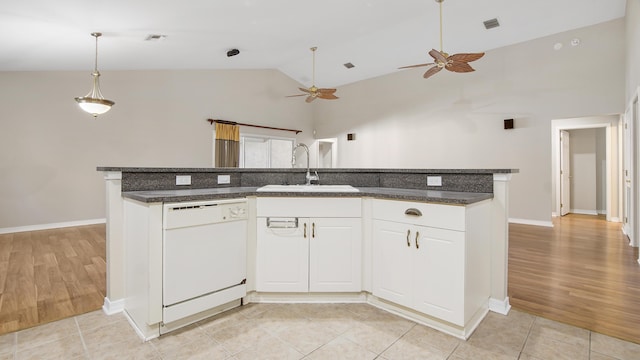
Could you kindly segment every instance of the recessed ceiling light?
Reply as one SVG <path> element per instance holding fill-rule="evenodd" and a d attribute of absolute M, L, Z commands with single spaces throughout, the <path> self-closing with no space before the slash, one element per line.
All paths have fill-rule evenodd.
<path fill-rule="evenodd" d="M 558 50 L 562 49 L 563 45 L 562 43 L 558 42 L 559 43 L 555 43 L 553 47 L 555 49 L 553 50 Z"/>
<path fill-rule="evenodd" d="M 342 65 L 348 69 L 354 68 L 356 66 L 350 62 L 344 64 Z"/>
<path fill-rule="evenodd" d="M 167 35 L 157 34 L 149 34 L 145 39 L 145 41 L 161 41 L 166 39 L 167 37 Z"/>
<path fill-rule="evenodd" d="M 579 38 L 575 38 L 571 40 L 571 45 L 575 47 L 576 46 L 580 45 L 581 41 Z"/>
<path fill-rule="evenodd" d="M 495 18 L 483 22 L 485 27 L 487 30 L 490 29 L 495 28 L 500 26 L 499 22 L 497 18 Z"/>

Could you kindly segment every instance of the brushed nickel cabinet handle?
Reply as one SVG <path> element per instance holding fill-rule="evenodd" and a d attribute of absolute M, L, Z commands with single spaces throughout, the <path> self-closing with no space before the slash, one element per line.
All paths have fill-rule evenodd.
<path fill-rule="evenodd" d="M 307 223 L 304 223 L 304 238 L 307 238 Z"/>
<path fill-rule="evenodd" d="M 414 208 L 407 208 L 405 212 L 406 215 L 418 216 L 422 216 L 422 212 L 418 209 Z"/>
<path fill-rule="evenodd" d="M 420 234 L 418 230 L 416 233 L 415 241 L 416 247 L 416 249 L 419 249 L 419 234 Z"/>
<path fill-rule="evenodd" d="M 312 238 L 315 238 L 315 223 L 312 223 Z"/>
<path fill-rule="evenodd" d="M 410 243 L 410 229 L 409 231 L 408 229 L 406 238 L 407 242 L 407 246 L 409 247 L 411 246 Z"/>

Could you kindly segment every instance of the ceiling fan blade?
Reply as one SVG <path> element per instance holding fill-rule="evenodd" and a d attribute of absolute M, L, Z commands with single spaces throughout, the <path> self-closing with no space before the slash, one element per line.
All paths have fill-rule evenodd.
<path fill-rule="evenodd" d="M 434 63 L 424 63 L 426 64 L 421 64 L 406 66 L 400 67 L 397 69 L 401 69 L 414 68 L 421 67 L 425 66 L 434 65 Z"/>
<path fill-rule="evenodd" d="M 318 88 L 318 93 L 323 94 L 332 94 L 336 92 L 336 89 L 328 88 L 320 88 L 319 90 Z"/>
<path fill-rule="evenodd" d="M 319 98 L 324 99 L 331 100 L 338 99 L 340 98 L 332 94 L 324 94 L 320 93 L 318 96 Z"/>
<path fill-rule="evenodd" d="M 441 62 L 445 63 L 447 62 L 447 58 L 440 52 L 434 49 L 433 48 L 430 52 L 429 50 L 429 55 L 432 57 L 437 61 L 435 62 Z"/>
<path fill-rule="evenodd" d="M 455 54 L 451 56 L 447 59 L 455 62 L 471 62 L 479 59 L 483 57 L 485 53 L 458 53 L 460 54 Z"/>
<path fill-rule="evenodd" d="M 290 95 L 285 97 L 294 97 L 307 96 L 307 94 L 299 94 L 297 95 Z"/>
<path fill-rule="evenodd" d="M 432 76 L 442 70 L 442 68 L 438 66 L 435 66 L 431 68 L 424 73 L 423 77 L 426 79 Z"/>
<path fill-rule="evenodd" d="M 308 89 L 299 87 L 299 91 L 300 90 L 306 93 L 310 93 L 312 92 Z"/>
<path fill-rule="evenodd" d="M 454 72 L 462 73 L 471 72 L 475 71 L 469 64 L 465 62 L 454 61 L 449 64 L 446 67 L 447 70 Z"/>
<path fill-rule="evenodd" d="M 310 103 L 316 99 L 316 97 L 312 96 L 308 96 L 305 101 L 305 102 Z"/>

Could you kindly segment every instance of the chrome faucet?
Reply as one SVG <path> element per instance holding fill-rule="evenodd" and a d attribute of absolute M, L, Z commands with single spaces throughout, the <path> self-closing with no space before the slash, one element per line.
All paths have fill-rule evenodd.
<path fill-rule="evenodd" d="M 310 172 L 309 165 L 310 167 L 309 158 L 309 150 L 308 146 L 302 143 L 299 143 L 299 144 L 295 146 L 292 152 L 292 165 L 293 167 L 296 163 L 296 158 L 295 154 L 297 149 L 301 147 L 305 150 L 306 154 L 307 165 L 306 178 L 306 185 L 311 185 L 311 181 L 319 181 L 319 177 L 317 171 L 313 171 L 315 175 L 311 175 Z"/>

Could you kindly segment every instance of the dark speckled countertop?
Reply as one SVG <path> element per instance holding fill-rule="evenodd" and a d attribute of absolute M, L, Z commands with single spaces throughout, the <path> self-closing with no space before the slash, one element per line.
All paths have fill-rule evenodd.
<path fill-rule="evenodd" d="M 169 202 L 198 201 L 235 198 L 240 198 L 249 196 L 268 197 L 369 197 L 400 200 L 415 201 L 461 205 L 467 205 L 493 198 L 493 193 L 482 193 L 428 190 L 420 189 L 405 189 L 381 187 L 358 187 L 359 192 L 257 192 L 258 187 L 228 187 L 226 188 L 192 189 L 122 192 L 123 197 L 146 203 Z"/>

